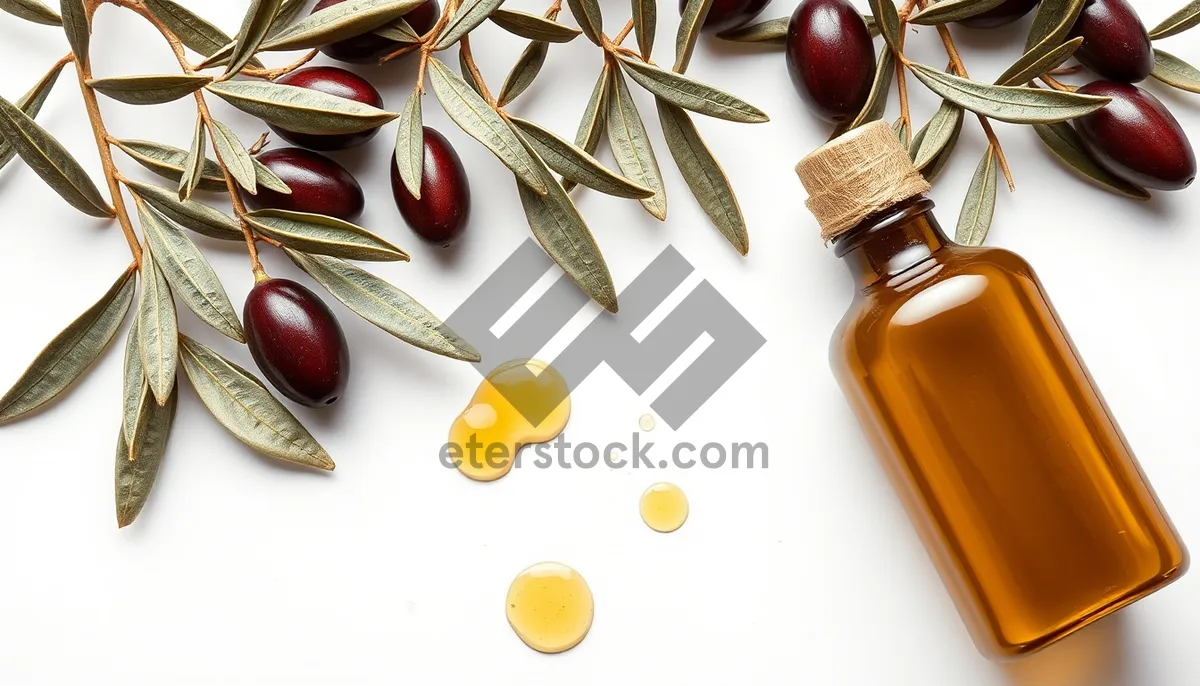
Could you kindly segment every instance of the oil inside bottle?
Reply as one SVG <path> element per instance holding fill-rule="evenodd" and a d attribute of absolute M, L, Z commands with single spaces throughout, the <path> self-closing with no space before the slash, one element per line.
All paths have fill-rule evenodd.
<path fill-rule="evenodd" d="M 542 562 L 525 569 L 514 580 L 509 589 L 506 602 L 506 616 L 513 630 L 530 648 L 545 653 L 561 653 L 579 644 L 591 628 L 594 612 L 593 596 L 587 583 L 577 571 L 559 562 Z"/>
<path fill-rule="evenodd" d="M 685 522 L 689 513 L 689 504 L 685 493 L 675 484 L 660 482 L 649 487 L 641 496 L 640 509 L 642 519 L 651 529 L 663 533 L 669 533 L 678 530 Z"/>
<path fill-rule="evenodd" d="M 490 481 L 501 478 L 511 470 L 515 456 L 522 446 L 552 440 L 562 432 L 569 418 L 571 405 L 567 384 L 561 375 L 546 363 L 535 360 L 513 360 L 496 367 L 478 387 L 466 409 L 454 420 L 449 435 L 449 442 L 454 449 L 459 471 L 473 480 Z"/>

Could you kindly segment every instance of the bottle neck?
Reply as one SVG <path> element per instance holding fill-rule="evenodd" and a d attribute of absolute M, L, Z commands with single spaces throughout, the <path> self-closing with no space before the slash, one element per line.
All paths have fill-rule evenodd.
<path fill-rule="evenodd" d="M 923 196 L 918 196 L 898 204 L 862 221 L 858 225 L 835 238 L 833 245 L 835 254 L 843 258 L 861 290 L 881 280 L 894 277 L 925 261 L 949 243 L 931 212 L 934 202 Z"/>

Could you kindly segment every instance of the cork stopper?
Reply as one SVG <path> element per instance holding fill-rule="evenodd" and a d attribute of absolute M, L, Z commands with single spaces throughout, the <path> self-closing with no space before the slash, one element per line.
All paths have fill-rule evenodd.
<path fill-rule="evenodd" d="M 908 152 L 888 124 L 878 121 L 854 129 L 831 141 L 801 160 L 795 169 L 809 195 L 806 205 L 817 219 L 821 229 L 821 236 L 827 242 L 855 226 L 864 219 L 902 201 L 928 192 L 931 187 L 911 162 Z"/>

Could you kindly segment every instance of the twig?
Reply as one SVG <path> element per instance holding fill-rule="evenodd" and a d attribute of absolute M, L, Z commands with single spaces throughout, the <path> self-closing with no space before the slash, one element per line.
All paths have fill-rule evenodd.
<path fill-rule="evenodd" d="M 245 68 L 239 73 L 246 76 L 273 81 L 302 67 L 314 59 L 320 52 L 317 48 L 305 54 L 303 57 L 284 67 L 275 69 L 263 69 Z"/>
<path fill-rule="evenodd" d="M 1072 86 L 1062 83 L 1047 74 L 1044 74 L 1039 77 L 1045 84 L 1058 91 L 1067 92 L 1075 92 L 1076 88 Z"/>
<path fill-rule="evenodd" d="M 497 101 L 490 93 L 474 60 L 468 36 L 463 36 L 459 42 L 459 46 L 464 63 L 475 83 L 479 88 L 481 95 L 489 104 L 494 109 L 498 108 Z"/>
<path fill-rule="evenodd" d="M 442 12 L 437 21 L 431 29 L 421 36 L 418 42 L 405 45 L 382 57 L 378 61 L 381 65 L 419 49 L 427 56 L 432 50 L 433 39 L 438 36 L 457 8 L 459 3 L 455 0 L 448 0 L 443 8 Z M 423 57 L 422 62 L 426 61 L 427 57 Z"/>
<path fill-rule="evenodd" d="M 912 145 L 912 126 L 905 67 L 903 60 L 897 58 L 895 65 L 897 84 L 901 113 L 900 119 L 905 136 L 905 145 Z M 908 15 L 917 0 L 908 0 L 900 11 L 900 30 L 898 38 L 898 52 L 903 55 L 907 29 L 907 21 Z"/>

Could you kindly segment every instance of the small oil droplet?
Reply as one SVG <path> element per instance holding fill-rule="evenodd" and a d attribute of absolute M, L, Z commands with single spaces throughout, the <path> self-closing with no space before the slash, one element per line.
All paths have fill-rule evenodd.
<path fill-rule="evenodd" d="M 686 522 L 689 512 L 689 503 L 682 489 L 672 483 L 660 482 L 651 486 L 643 493 L 640 503 L 640 510 L 643 521 L 653 530 L 663 533 L 669 533 L 677 530 Z"/>
<path fill-rule="evenodd" d="M 653 430 L 656 426 L 656 421 L 653 415 L 649 414 L 643 414 L 639 420 L 639 425 L 642 430 L 648 432 Z"/>
<path fill-rule="evenodd" d="M 564 378 L 548 364 L 535 360 L 513 360 L 497 367 L 480 384 L 467 407 L 454 421 L 449 433 L 449 441 L 460 472 L 473 480 L 490 481 L 501 478 L 511 470 L 515 456 L 522 446 L 552 440 L 562 432 L 569 418 L 571 405 L 568 388 Z"/>
<path fill-rule="evenodd" d="M 506 616 L 513 630 L 530 648 L 545 653 L 561 653 L 579 644 L 591 629 L 594 613 L 593 596 L 587 583 L 577 571 L 563 564 L 555 562 L 542 562 L 525 569 L 512 582 L 506 599 Z"/>

